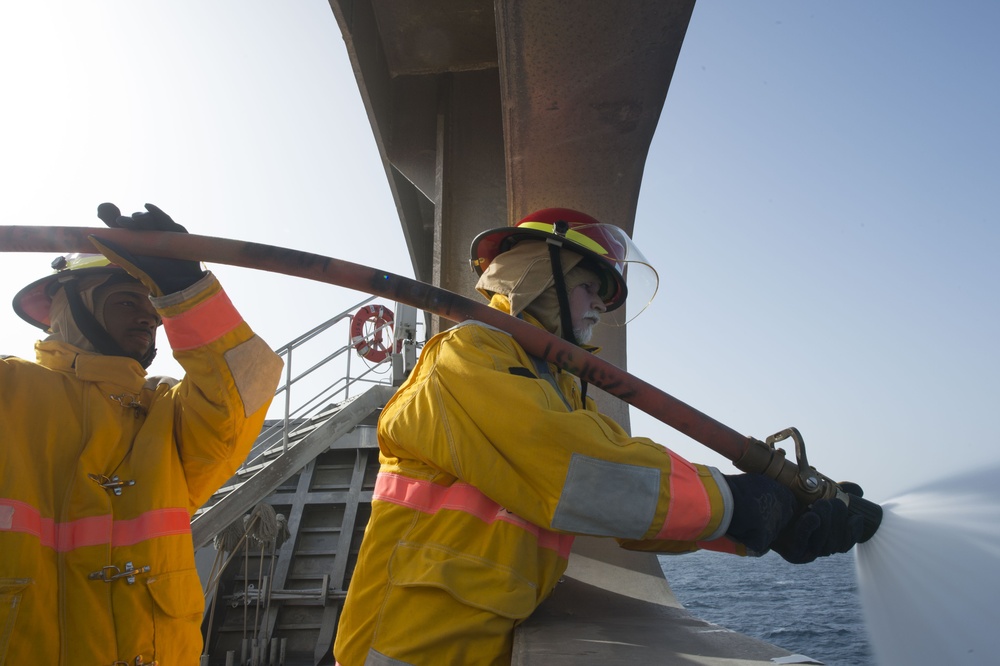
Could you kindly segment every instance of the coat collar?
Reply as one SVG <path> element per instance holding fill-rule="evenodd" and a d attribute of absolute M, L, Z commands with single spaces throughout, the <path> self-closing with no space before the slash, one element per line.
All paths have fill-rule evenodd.
<path fill-rule="evenodd" d="M 51 340 L 37 342 L 35 346 L 37 363 L 51 369 L 72 374 L 83 381 L 112 383 L 138 394 L 145 382 L 146 372 L 138 362 L 130 358 L 119 356 L 107 356 L 82 350 L 66 343 Z"/>

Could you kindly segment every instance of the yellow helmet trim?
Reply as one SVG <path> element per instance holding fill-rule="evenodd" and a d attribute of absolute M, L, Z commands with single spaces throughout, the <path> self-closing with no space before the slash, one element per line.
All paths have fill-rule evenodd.
<path fill-rule="evenodd" d="M 608 254 L 607 250 L 594 240 L 583 234 L 570 228 L 563 237 L 597 254 L 602 255 Z M 516 228 L 525 228 L 544 232 L 559 236 L 561 235 L 555 233 L 555 224 L 536 222 L 523 222 Z"/>
<path fill-rule="evenodd" d="M 104 267 L 110 266 L 109 260 L 102 254 L 88 254 L 81 253 L 76 255 L 71 254 L 66 257 L 66 263 L 62 269 L 57 269 L 57 272 L 69 271 L 81 269 Z"/>

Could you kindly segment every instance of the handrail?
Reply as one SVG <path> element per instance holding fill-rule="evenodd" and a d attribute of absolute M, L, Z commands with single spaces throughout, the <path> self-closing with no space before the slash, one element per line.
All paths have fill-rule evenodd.
<path fill-rule="evenodd" d="M 275 418 L 267 420 L 261 434 L 243 464 L 243 468 L 250 466 L 265 453 L 272 450 L 280 440 L 283 453 L 287 451 L 291 436 L 332 404 L 350 399 L 351 388 L 360 383 L 391 384 L 391 372 L 380 378 L 372 378 L 372 374 L 380 374 L 381 368 L 391 368 L 391 356 L 377 363 L 368 362 L 363 371 L 357 372 L 352 367 L 354 346 L 350 341 L 348 328 L 355 312 L 376 298 L 371 296 L 330 318 L 275 350 L 285 363 L 284 381 L 275 391 L 275 398 L 284 395 L 283 403 L 272 403 L 271 411 L 273 415 L 277 404 L 282 406 Z M 345 344 L 331 348 L 329 337 L 323 335 L 331 331 L 337 340 L 337 327 L 343 328 Z M 312 386 L 305 388 L 305 379 L 314 380 Z M 300 402 L 296 402 L 296 397 L 306 395 Z M 299 372 L 303 362 L 308 366 Z M 302 389 L 293 392 L 297 386 Z"/>

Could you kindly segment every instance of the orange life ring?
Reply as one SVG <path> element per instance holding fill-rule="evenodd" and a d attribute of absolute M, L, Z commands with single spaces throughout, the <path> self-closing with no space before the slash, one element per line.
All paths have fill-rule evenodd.
<path fill-rule="evenodd" d="M 386 359 L 392 351 L 392 343 L 393 337 L 392 328 L 394 319 L 392 311 L 384 306 L 369 304 L 361 308 L 352 318 L 350 329 L 350 341 L 360 356 L 374 363 L 379 363 Z M 396 348 L 397 354 L 401 349 L 402 341 L 397 341 Z"/>

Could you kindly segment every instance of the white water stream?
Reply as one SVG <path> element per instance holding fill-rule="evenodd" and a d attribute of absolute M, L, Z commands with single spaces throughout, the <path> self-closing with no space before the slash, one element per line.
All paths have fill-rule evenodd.
<path fill-rule="evenodd" d="M 885 516 L 879 529 L 870 541 L 857 547 L 857 567 L 861 601 L 873 651 L 880 666 L 947 666 L 1000 664 L 1000 465 L 921 487 L 882 504 Z"/>

